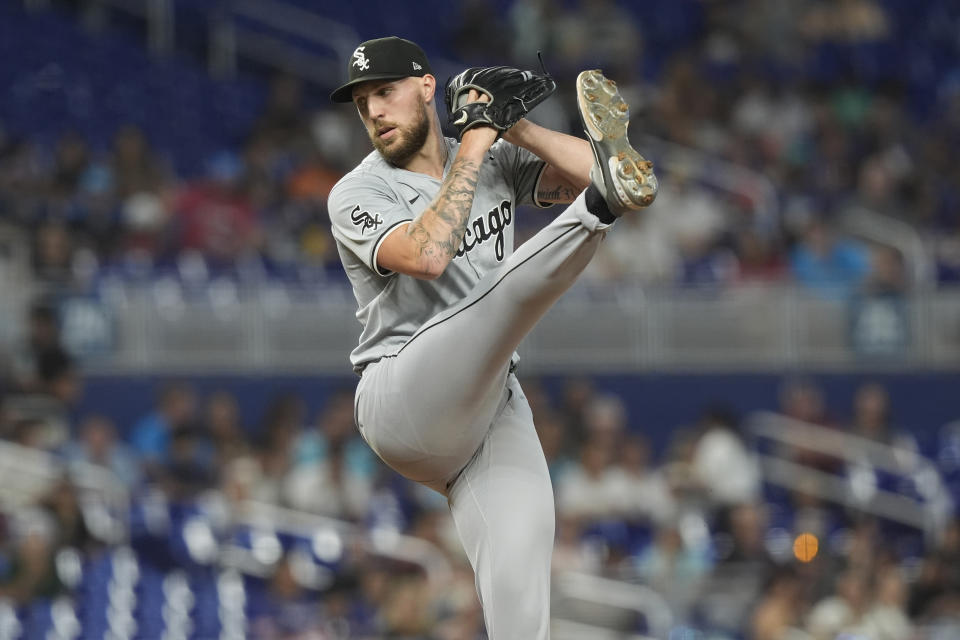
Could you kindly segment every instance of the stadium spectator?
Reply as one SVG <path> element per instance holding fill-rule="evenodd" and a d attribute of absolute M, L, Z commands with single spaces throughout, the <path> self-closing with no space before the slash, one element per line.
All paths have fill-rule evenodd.
<path fill-rule="evenodd" d="M 140 418 L 133 426 L 129 438 L 131 444 L 144 465 L 148 478 L 155 479 L 158 475 L 162 466 L 169 460 L 173 436 L 180 430 L 188 428 L 194 422 L 196 407 L 196 392 L 190 385 L 180 382 L 171 382 L 163 385 L 158 391 L 155 408 L 149 413 Z"/>
<path fill-rule="evenodd" d="M 706 411 L 699 421 L 698 434 L 691 464 L 691 471 L 702 487 L 714 508 L 728 508 L 739 504 L 755 502 L 760 497 L 761 477 L 759 466 L 755 457 L 748 449 L 736 418 L 729 409 L 721 407 L 714 407 Z"/>
<path fill-rule="evenodd" d="M 250 458 L 242 458 L 231 464 L 233 489 L 241 497 L 274 504 L 281 504 L 283 483 L 290 467 L 289 451 L 280 446 L 268 436 L 263 435 L 253 440 L 252 454 Z"/>
<path fill-rule="evenodd" d="M 899 251 L 891 247 L 877 246 L 871 251 L 870 270 L 860 290 L 855 294 L 850 306 L 851 324 L 850 335 L 851 341 L 856 350 L 865 357 L 879 357 L 894 358 L 902 354 L 912 341 L 911 323 L 907 298 L 908 283 L 902 256 Z"/>
<path fill-rule="evenodd" d="M 219 469 L 214 466 L 215 461 L 214 448 L 207 434 L 198 423 L 191 422 L 172 431 L 170 437 L 169 450 L 162 468 L 159 473 L 160 484 L 171 502 L 185 502 L 194 499 L 203 492 L 214 487 L 219 479 L 218 474 Z"/>
<path fill-rule="evenodd" d="M 570 452 L 574 454 L 578 451 L 579 446 L 584 442 L 587 436 L 586 417 L 587 408 L 595 393 L 595 386 L 593 381 L 585 376 L 572 376 L 564 379 L 557 408 L 564 418 Z"/>
<path fill-rule="evenodd" d="M 35 422 L 36 446 L 50 450 L 56 449 L 64 444 L 68 438 L 71 413 L 82 391 L 82 382 L 74 359 L 62 344 L 56 309 L 51 301 L 42 298 L 35 301 L 29 309 L 27 335 L 12 351 L 11 362 L 11 389 L 4 402 L 3 418 L 7 424 L 0 424 L 0 428 L 10 430 L 11 424 L 23 420 Z"/>
<path fill-rule="evenodd" d="M 856 389 L 853 401 L 853 416 L 850 430 L 855 434 L 883 444 L 892 444 L 896 432 L 891 422 L 890 398 L 886 389 L 882 384 L 875 382 L 869 382 L 863 384 Z"/>
<path fill-rule="evenodd" d="M 813 123 L 810 100 L 801 92 L 801 88 L 786 80 L 771 78 L 748 68 L 744 73 L 742 88 L 732 107 L 730 123 L 737 133 L 747 138 L 748 143 L 770 162 L 783 162 L 793 150 L 792 145 L 810 134 Z M 754 10 L 763 11 L 758 6 Z"/>
<path fill-rule="evenodd" d="M 570 437 L 565 427 L 563 418 L 559 412 L 541 409 L 536 415 L 535 425 L 547 463 L 552 483 L 554 488 L 566 474 L 574 463 L 568 453 L 570 449 L 567 442 Z"/>
<path fill-rule="evenodd" d="M 381 628 L 382 638 L 430 638 L 435 619 L 435 613 L 431 609 L 429 586 L 424 576 L 419 574 L 409 574 L 399 577 L 394 577 L 389 583 L 381 611 Z"/>
<path fill-rule="evenodd" d="M 649 525 L 666 523 L 677 517 L 677 506 L 670 486 L 665 475 L 651 464 L 651 452 L 648 440 L 641 435 L 631 434 L 624 439 L 619 449 L 618 464 L 619 480 L 621 484 L 621 516 L 629 522 Z"/>
<path fill-rule="evenodd" d="M 11 442 L 24 448 L 41 450 L 46 448 L 47 439 L 46 437 L 47 425 L 45 421 L 34 417 L 22 416 L 11 421 L 9 433 L 5 434 L 6 438 Z"/>
<path fill-rule="evenodd" d="M 163 259 L 174 250 L 171 225 L 170 199 L 148 192 L 139 192 L 127 198 L 120 206 L 118 225 L 120 229 L 110 232 L 111 252 L 104 255 L 108 263 L 124 265 L 142 273 L 149 273 L 151 269 L 157 268 Z"/>
<path fill-rule="evenodd" d="M 828 412 L 822 389 L 814 380 L 807 378 L 792 378 L 785 381 L 779 393 L 780 410 L 783 415 L 803 423 L 822 427 L 837 428 L 837 422 Z M 798 446 L 792 448 L 791 458 L 796 462 L 818 469 L 828 471 L 837 471 L 841 465 L 840 460 L 834 455 Z"/>
<path fill-rule="evenodd" d="M 333 392 L 318 412 L 313 426 L 300 431 L 292 444 L 295 465 L 322 463 L 330 454 L 332 449 L 338 449 L 348 467 L 348 472 L 362 476 L 373 477 L 376 462 L 368 446 L 364 443 L 355 426 L 353 408 L 353 392 L 347 388 Z"/>
<path fill-rule="evenodd" d="M 351 467 L 347 460 L 345 440 L 331 442 L 323 458 L 311 463 L 303 463 L 296 466 L 290 471 L 284 482 L 284 501 L 295 508 L 304 511 L 321 514 L 346 520 L 358 521 L 366 515 L 373 489 L 371 478 L 368 474 Z"/>
<path fill-rule="evenodd" d="M 797 576 L 781 575 L 764 542 L 764 537 L 767 526 L 767 510 L 765 505 L 744 504 L 736 507 L 729 512 L 726 523 L 717 526 L 718 532 L 713 536 L 714 568 L 705 581 L 697 608 L 707 627 L 733 635 L 751 637 L 750 628 L 755 635 L 768 624 L 776 628 L 789 627 L 799 614 L 799 600 L 794 596 L 797 585 L 790 584 Z M 758 628 L 757 615 L 766 609 L 771 619 Z M 786 584 L 777 584 L 782 579 Z"/>
<path fill-rule="evenodd" d="M 945 531 L 943 538 L 930 549 L 922 560 L 918 576 L 911 586 L 907 606 L 907 611 L 910 617 L 922 624 L 932 625 L 942 623 L 948 635 L 952 631 L 960 630 L 960 560 L 960 518 L 955 517 Z"/>
<path fill-rule="evenodd" d="M 730 544 L 727 552 L 721 556 L 722 562 L 729 564 L 751 565 L 763 575 L 768 574 L 775 564 L 765 544 L 764 535 L 767 523 L 767 515 L 763 506 L 757 504 L 745 503 L 735 507 L 730 511 L 728 516 L 729 524 Z"/>
<path fill-rule="evenodd" d="M 36 279 L 40 282 L 53 288 L 67 288 L 73 283 L 73 268 L 74 246 L 69 234 L 66 224 L 59 220 L 51 219 L 35 227 L 33 235 L 33 269 Z"/>
<path fill-rule="evenodd" d="M 615 459 L 615 455 L 628 429 L 628 419 L 626 407 L 622 399 L 614 393 L 595 393 L 586 406 L 583 415 L 583 424 L 587 441 L 595 442 L 606 448 L 612 460 Z"/>
<path fill-rule="evenodd" d="M 251 635 L 266 640 L 280 640 L 299 637 L 325 637 L 325 624 L 321 610 L 311 592 L 306 589 L 298 578 L 296 563 L 301 560 L 289 553 L 277 565 L 262 596 L 255 599 L 251 604 L 249 622 Z"/>
<path fill-rule="evenodd" d="M 682 145 L 715 152 L 724 145 L 716 136 L 718 130 L 714 123 L 718 101 L 716 90 L 703 76 L 696 56 L 687 52 L 681 52 L 669 59 L 663 70 L 656 99 L 652 106 L 652 112 L 649 125 L 656 134 Z"/>
<path fill-rule="evenodd" d="M 25 340 L 14 350 L 12 357 L 12 373 L 14 386 L 21 392 L 42 392 L 50 382 L 41 376 L 42 362 L 46 359 L 55 359 L 69 358 L 62 343 L 56 308 L 50 300 L 38 299 L 29 308 Z"/>
<path fill-rule="evenodd" d="M 914 637 L 915 630 L 906 613 L 907 584 L 899 567 L 887 567 L 878 572 L 876 577 L 872 601 L 860 624 L 852 633 L 880 640 L 908 640 Z"/>
<path fill-rule="evenodd" d="M 72 356 L 65 350 L 48 350 L 43 352 L 38 362 L 38 373 L 42 383 L 41 392 L 53 402 L 54 407 L 62 416 L 66 416 L 80 398 L 82 391 L 82 379 L 77 365 Z"/>
<path fill-rule="evenodd" d="M 452 640 L 482 638 L 484 632 L 482 612 L 479 600 L 476 595 L 472 570 L 461 565 L 454 568 L 454 578 L 439 598 L 434 599 L 440 601 L 439 618 L 433 630 L 437 640 Z"/>
<path fill-rule="evenodd" d="M 709 547 L 684 540 L 676 520 L 664 522 L 657 527 L 652 542 L 641 550 L 634 560 L 636 575 L 666 598 L 674 614 L 680 619 L 685 619 L 694 605 L 704 581 L 712 567 Z"/>
<path fill-rule="evenodd" d="M 117 256 L 118 249 L 122 244 L 121 205 L 116 196 L 113 171 L 106 162 L 96 160 L 82 174 L 74 199 L 70 225 L 70 232 L 75 246 L 74 263 L 76 286 L 85 292 L 89 284 L 87 275 L 95 276 L 104 263 L 109 265 Z"/>
<path fill-rule="evenodd" d="M 794 249 L 790 258 L 791 272 L 798 283 L 808 290 L 826 298 L 847 299 L 862 286 L 867 276 L 869 265 L 868 253 L 864 247 L 855 242 L 837 238 L 836 233 L 825 220 L 814 218 L 808 225 L 802 239 Z"/>
<path fill-rule="evenodd" d="M 583 541 L 584 526 L 579 517 L 568 515 L 558 509 L 556 516 L 556 528 L 552 566 L 554 571 L 561 572 L 567 571 L 592 573 L 600 569 L 602 561 L 598 553 Z"/>
<path fill-rule="evenodd" d="M 680 257 L 678 249 L 670 234 L 671 224 L 666 219 L 673 213 L 672 209 L 655 204 L 642 216 L 632 216 L 618 221 L 618 233 L 609 235 L 605 241 L 604 247 L 586 269 L 585 276 L 595 283 L 635 282 L 650 285 L 669 285 L 677 283 Z"/>
<path fill-rule="evenodd" d="M 19 605 L 27 604 L 37 598 L 50 598 L 62 593 L 64 587 L 57 575 L 55 563 L 56 537 L 55 523 L 50 515 L 42 508 L 29 506 L 18 511 L 12 521 L 12 540 L 11 551 L 0 574 L 0 598 L 7 598 Z"/>
<path fill-rule="evenodd" d="M 736 279 L 738 283 L 743 284 L 757 283 L 764 284 L 776 283 L 783 280 L 786 272 L 786 264 L 781 251 L 774 240 L 749 228 L 740 230 L 735 234 L 734 247 L 737 261 L 736 266 Z"/>
<path fill-rule="evenodd" d="M 769 583 L 763 590 L 763 594 L 751 616 L 749 637 L 753 640 L 781 640 L 795 636 L 800 637 L 802 632 L 802 616 L 804 605 L 802 598 L 803 586 L 800 578 L 792 567 L 787 566 L 779 569 L 770 577 Z"/>
<path fill-rule="evenodd" d="M 279 392 L 272 397 L 263 417 L 261 427 L 255 436 L 249 457 L 240 458 L 230 466 L 227 478 L 230 493 L 238 496 L 275 504 L 282 504 L 284 482 L 294 463 L 295 443 L 303 428 L 305 406 L 301 397 L 293 392 Z"/>
<path fill-rule="evenodd" d="M 786 416 L 806 423 L 824 426 L 831 426 L 835 421 L 829 416 L 822 388 L 814 379 L 802 377 L 793 377 L 784 381 L 779 393 L 779 401 L 781 413 Z"/>
<path fill-rule="evenodd" d="M 122 200 L 140 193 L 160 194 L 170 183 L 168 171 L 152 149 L 143 131 L 134 125 L 127 124 L 119 128 L 114 137 L 110 163 L 110 168 L 117 197 Z"/>
<path fill-rule="evenodd" d="M 870 260 L 870 269 L 863 286 L 863 294 L 869 296 L 900 297 L 909 290 L 909 282 L 902 254 L 895 248 L 883 246 L 877 246 L 871 251 Z"/>
<path fill-rule="evenodd" d="M 580 461 L 560 478 L 555 490 L 558 511 L 563 517 L 577 518 L 587 522 L 601 520 L 614 517 L 621 508 L 621 493 L 616 471 L 612 464 L 614 451 L 607 442 L 601 439 L 590 439 L 582 445 Z"/>
<path fill-rule="evenodd" d="M 216 465 L 217 469 L 223 469 L 233 460 L 247 453 L 249 448 L 246 432 L 241 421 L 241 415 L 236 396 L 229 391 L 219 390 L 207 397 L 204 403 L 203 414 L 203 428 L 211 440 L 215 456 Z"/>
<path fill-rule="evenodd" d="M 98 550 L 102 547 L 94 538 L 88 528 L 81 505 L 78 489 L 74 486 L 68 477 L 64 476 L 58 479 L 50 488 L 40 503 L 42 507 L 50 517 L 54 527 L 54 543 L 57 548 L 67 547 L 88 554 Z"/>
<path fill-rule="evenodd" d="M 260 213 L 251 206 L 250 193 L 242 189 L 242 162 L 232 151 L 220 151 L 209 160 L 206 179 L 189 184 L 177 195 L 173 208 L 173 222 L 177 229 L 178 247 L 183 251 L 197 251 L 215 266 L 226 267 L 238 260 L 259 251 L 261 243 Z"/>
<path fill-rule="evenodd" d="M 83 418 L 78 429 L 78 438 L 68 443 L 65 448 L 63 454 L 67 462 L 71 464 L 78 463 L 91 464 L 108 470 L 128 489 L 132 490 L 138 487 L 141 477 L 141 470 L 135 455 L 126 445 L 118 440 L 115 426 L 110 419 L 102 415 L 92 414 Z"/>
<path fill-rule="evenodd" d="M 77 131 L 69 131 L 61 136 L 57 144 L 55 152 L 54 163 L 49 182 L 50 194 L 54 200 L 50 203 L 54 205 L 59 203 L 61 207 L 68 207 L 83 175 L 90 163 L 90 153 L 87 141 Z M 62 216 L 67 212 L 55 209 L 52 213 L 56 216 Z"/>
<path fill-rule="evenodd" d="M 853 569 L 847 569 L 836 578 L 833 593 L 813 605 L 807 617 L 805 626 L 815 640 L 830 640 L 845 632 L 850 632 L 860 624 L 869 604 L 869 576 Z"/>

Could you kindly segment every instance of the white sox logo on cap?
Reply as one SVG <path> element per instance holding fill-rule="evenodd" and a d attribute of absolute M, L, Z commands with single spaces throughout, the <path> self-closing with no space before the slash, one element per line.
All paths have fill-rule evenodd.
<path fill-rule="evenodd" d="M 419 46 L 411 41 L 393 36 L 365 41 L 357 46 L 347 61 L 348 81 L 332 92 L 330 97 L 333 102 L 343 103 L 352 102 L 352 88 L 359 84 L 371 80 L 393 80 L 413 76 L 423 76 L 432 72 L 425 54 Z"/>
<path fill-rule="evenodd" d="M 366 71 L 369 67 L 370 61 L 366 57 L 364 52 L 365 46 L 360 46 L 352 53 L 353 61 L 353 66 L 357 66 L 361 70 Z"/>

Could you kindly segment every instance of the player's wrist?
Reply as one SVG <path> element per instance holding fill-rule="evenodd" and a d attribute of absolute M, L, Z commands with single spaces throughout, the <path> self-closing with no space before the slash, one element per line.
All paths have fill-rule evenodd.
<path fill-rule="evenodd" d="M 499 133 L 497 129 L 487 126 L 482 125 L 473 127 L 462 134 L 460 150 L 463 154 L 475 155 L 481 160 L 483 156 L 496 140 Z"/>
<path fill-rule="evenodd" d="M 502 137 L 507 141 L 518 146 L 523 146 L 523 141 L 525 136 L 529 131 L 532 125 L 530 121 L 524 118 L 522 118 L 506 131 L 504 132 Z"/>

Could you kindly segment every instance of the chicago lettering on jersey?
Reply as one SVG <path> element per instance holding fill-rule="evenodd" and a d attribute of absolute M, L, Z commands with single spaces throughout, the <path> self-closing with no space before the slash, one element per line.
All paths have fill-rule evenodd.
<path fill-rule="evenodd" d="M 351 212 L 351 219 L 354 225 L 360 227 L 363 232 L 370 230 L 375 230 L 384 222 L 378 213 L 372 215 L 368 212 L 362 211 L 360 206 L 358 204 Z"/>
<path fill-rule="evenodd" d="M 467 225 L 461 245 L 456 255 L 459 257 L 495 236 L 495 242 L 494 247 L 497 260 L 502 261 L 504 257 L 505 242 L 504 233 L 506 227 L 512 223 L 512 206 L 510 200 L 503 200 L 500 205 L 492 209 L 485 215 L 480 216 Z"/>

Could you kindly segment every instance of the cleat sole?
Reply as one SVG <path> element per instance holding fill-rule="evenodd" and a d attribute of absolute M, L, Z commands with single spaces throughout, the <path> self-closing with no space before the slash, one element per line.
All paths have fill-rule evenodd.
<path fill-rule="evenodd" d="M 582 123 L 592 147 L 602 182 L 602 186 L 612 210 L 621 213 L 627 210 L 642 208 L 652 203 L 657 193 L 658 183 L 653 171 L 653 165 L 631 146 L 627 134 L 629 119 L 629 108 L 617 89 L 616 83 L 604 77 L 599 70 L 581 72 L 577 80 L 578 104 Z"/>

